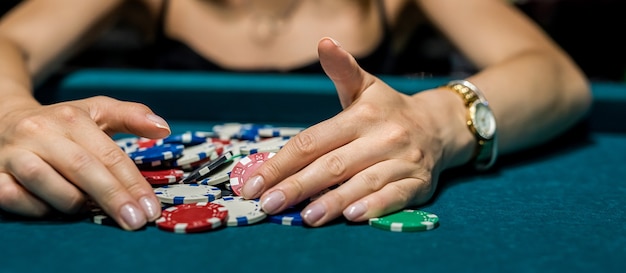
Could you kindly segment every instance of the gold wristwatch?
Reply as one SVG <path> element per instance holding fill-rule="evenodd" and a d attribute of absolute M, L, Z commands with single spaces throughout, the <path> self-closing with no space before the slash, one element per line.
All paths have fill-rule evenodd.
<path fill-rule="evenodd" d="M 474 157 L 474 165 L 477 170 L 487 170 L 495 163 L 497 156 L 497 140 L 495 115 L 490 108 L 488 103 L 484 96 L 478 88 L 468 81 L 464 80 L 456 80 L 448 83 L 446 86 L 461 96 L 468 111 L 467 125 L 478 141 Z"/>

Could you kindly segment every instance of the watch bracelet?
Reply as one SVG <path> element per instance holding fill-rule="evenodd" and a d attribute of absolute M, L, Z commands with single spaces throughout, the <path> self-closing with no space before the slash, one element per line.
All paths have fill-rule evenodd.
<path fill-rule="evenodd" d="M 475 134 L 473 130 L 469 128 L 476 139 L 476 148 L 472 156 L 472 161 L 475 169 L 482 171 L 489 169 L 495 163 L 497 156 L 497 133 L 494 133 L 493 139 L 489 141 L 485 141 Z M 462 97 L 464 105 L 469 109 L 472 103 L 473 103 L 477 100 L 489 107 L 489 104 L 482 92 L 473 84 L 466 80 L 453 80 L 442 86 L 456 93 Z M 489 160 L 483 160 L 487 149 L 491 154 L 487 159 Z"/>

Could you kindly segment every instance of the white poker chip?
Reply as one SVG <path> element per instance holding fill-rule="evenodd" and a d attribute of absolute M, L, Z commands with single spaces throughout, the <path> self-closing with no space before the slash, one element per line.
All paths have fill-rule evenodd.
<path fill-rule="evenodd" d="M 244 226 L 253 224 L 258 223 L 267 218 L 267 214 L 261 210 L 260 202 L 256 200 L 247 200 L 242 197 L 238 196 L 226 196 L 211 202 L 222 205 L 228 209 L 228 215 L 227 226 Z"/>
<path fill-rule="evenodd" d="M 202 143 L 197 145 L 186 147 L 183 151 L 183 155 L 174 162 L 173 166 L 183 166 L 191 164 L 210 157 L 212 153 L 216 151 L 216 146 L 212 143 Z"/>
<path fill-rule="evenodd" d="M 240 150 L 243 155 L 256 154 L 254 153 L 270 152 L 277 153 L 290 139 L 290 137 L 276 137 L 257 142 L 247 144 L 240 147 Z"/>
<path fill-rule="evenodd" d="M 294 127 L 273 127 L 269 128 L 260 128 L 258 131 L 259 136 L 264 137 L 273 137 L 290 136 L 294 136 L 296 135 L 305 129 L 306 128 Z"/>
<path fill-rule="evenodd" d="M 175 205 L 202 202 L 210 202 L 220 198 L 221 196 L 221 189 L 213 186 L 197 184 L 176 184 L 159 187 L 154 189 L 155 194 L 162 203 Z"/>

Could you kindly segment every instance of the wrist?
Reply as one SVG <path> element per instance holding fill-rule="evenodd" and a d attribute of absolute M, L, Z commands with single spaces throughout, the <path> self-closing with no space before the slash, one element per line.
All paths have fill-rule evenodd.
<path fill-rule="evenodd" d="M 495 116 L 491 109 L 487 100 L 480 90 L 470 82 L 465 80 L 450 81 L 444 88 L 455 93 L 462 99 L 464 105 L 467 109 L 467 114 L 466 123 L 469 130 L 473 135 L 475 139 L 475 149 L 472 161 L 474 166 L 478 170 L 487 170 L 494 164 L 497 157 L 497 130 Z"/>
<path fill-rule="evenodd" d="M 41 106 L 41 105 L 31 94 L 30 90 L 25 89 L 23 86 L 13 83 L 5 81 L 0 81 L 0 117 L 4 116 L 8 113 L 10 113 L 18 109 Z"/>
<path fill-rule="evenodd" d="M 418 93 L 416 97 L 423 101 L 422 105 L 427 105 L 432 108 L 428 111 L 433 119 L 432 124 L 436 125 L 433 130 L 440 141 L 441 145 L 441 151 L 440 158 L 437 163 L 438 169 L 442 170 L 467 164 L 471 162 L 475 149 L 476 141 L 473 135 L 467 128 L 467 110 L 463 104 L 463 100 L 456 94 L 443 87 L 427 90 Z"/>

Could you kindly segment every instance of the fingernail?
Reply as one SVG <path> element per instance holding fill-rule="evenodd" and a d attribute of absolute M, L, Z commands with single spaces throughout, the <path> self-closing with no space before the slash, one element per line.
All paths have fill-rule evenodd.
<path fill-rule="evenodd" d="M 353 221 L 367 212 L 367 206 L 361 202 L 360 202 L 351 206 L 344 210 L 343 214 L 348 220 Z"/>
<path fill-rule="evenodd" d="M 245 182 L 242 190 L 243 196 L 247 199 L 251 199 L 258 195 L 259 193 L 262 189 L 264 185 L 264 180 L 262 176 L 258 175 L 251 178 L 246 182 Z"/>
<path fill-rule="evenodd" d="M 262 209 L 267 213 L 271 213 L 270 214 L 274 212 L 282 206 L 285 201 L 285 196 L 283 192 L 279 190 L 277 190 L 270 193 L 262 200 L 261 205 Z"/>
<path fill-rule="evenodd" d="M 333 42 L 337 47 L 342 47 L 340 43 L 336 40 L 334 38 L 328 37 L 327 38 Z"/>
<path fill-rule="evenodd" d="M 168 130 L 169 131 L 171 131 L 169 126 L 167 122 L 162 118 L 161 117 L 154 114 L 147 114 L 146 116 L 148 120 L 153 121 L 156 126 L 156 127 Z"/>
<path fill-rule="evenodd" d="M 146 224 L 146 221 L 142 214 L 137 208 L 130 204 L 125 204 L 127 205 L 122 206 L 120 213 L 122 217 L 122 218 L 129 228 L 133 229 L 134 230 L 138 229 L 142 227 Z"/>
<path fill-rule="evenodd" d="M 160 204 L 159 204 L 152 198 L 146 197 L 142 197 L 139 201 L 139 202 L 142 207 L 148 218 L 148 221 L 153 221 L 157 219 L 160 215 L 161 209 Z"/>
<path fill-rule="evenodd" d="M 303 216 L 304 220 L 309 224 L 313 224 L 320 220 L 325 214 L 326 210 L 324 205 L 320 203 L 316 203 L 306 208 L 304 213 Z"/>

